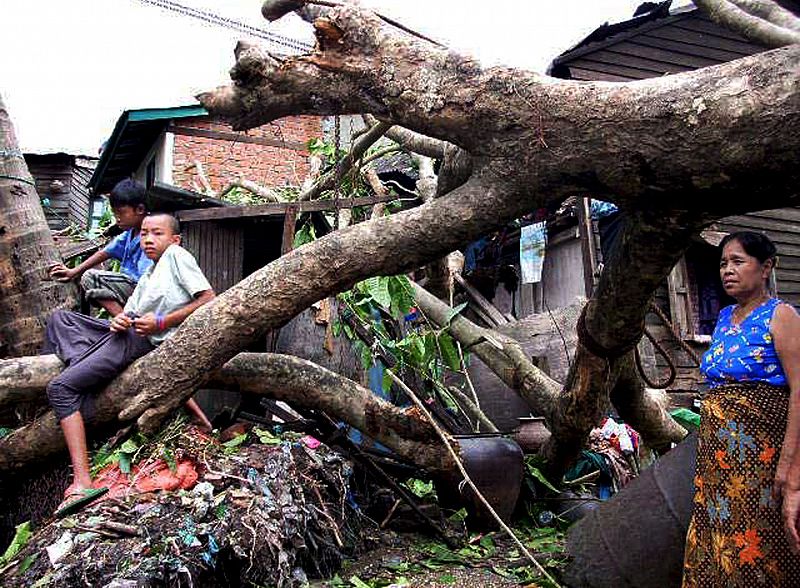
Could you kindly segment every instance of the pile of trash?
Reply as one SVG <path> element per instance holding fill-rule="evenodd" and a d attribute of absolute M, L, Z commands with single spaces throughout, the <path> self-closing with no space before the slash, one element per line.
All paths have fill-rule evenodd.
<path fill-rule="evenodd" d="M 51 520 L 5 555 L 0 574 L 0 585 L 8 587 L 68 587 L 87 585 L 110 588 L 162 586 L 199 586 L 262 585 L 288 587 L 306 584 L 309 577 L 329 577 L 340 567 L 342 559 L 358 552 L 362 546 L 362 525 L 370 525 L 349 495 L 350 462 L 315 439 L 298 433 L 279 434 L 255 428 L 222 442 L 182 423 L 173 424 L 159 439 L 142 445 L 130 440 L 108 456 L 96 479 L 111 490 L 102 499 L 63 519 Z"/>

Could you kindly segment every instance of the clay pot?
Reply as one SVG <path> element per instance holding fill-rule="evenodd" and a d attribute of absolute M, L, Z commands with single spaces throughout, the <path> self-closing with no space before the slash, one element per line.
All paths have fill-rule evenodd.
<path fill-rule="evenodd" d="M 460 456 L 468 473 L 476 486 L 499 516 L 505 521 L 509 521 L 517 503 L 524 472 L 523 454 L 516 442 L 499 434 L 485 434 L 483 435 L 467 435 L 454 437 L 458 443 Z M 442 507 L 455 509 L 465 507 L 469 515 L 467 522 L 472 529 L 485 528 L 493 529 L 498 527 L 497 523 L 466 484 L 459 490 L 459 484 L 462 479 L 456 468 L 436 483 L 437 493 Z"/>
<path fill-rule="evenodd" d="M 546 426 L 544 417 L 522 417 L 518 419 L 519 425 L 515 430 L 513 436 L 515 440 L 525 454 L 536 454 L 550 437 L 550 433 Z"/>

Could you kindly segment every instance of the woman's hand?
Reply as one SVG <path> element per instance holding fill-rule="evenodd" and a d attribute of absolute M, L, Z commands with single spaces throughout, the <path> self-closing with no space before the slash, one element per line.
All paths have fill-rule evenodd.
<path fill-rule="evenodd" d="M 800 489 L 792 489 L 785 485 L 782 492 L 782 512 L 785 530 L 787 535 L 789 546 L 795 554 L 800 554 L 800 522 L 798 519 L 800 516 Z"/>
<path fill-rule="evenodd" d="M 110 322 L 110 330 L 114 332 L 124 332 L 133 325 L 133 320 L 127 315 L 123 312 L 115 316 Z"/>

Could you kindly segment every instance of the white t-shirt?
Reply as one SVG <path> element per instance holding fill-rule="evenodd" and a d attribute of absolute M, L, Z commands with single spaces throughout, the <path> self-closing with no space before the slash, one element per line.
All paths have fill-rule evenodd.
<path fill-rule="evenodd" d="M 150 267 L 148 271 L 142 275 L 134 291 L 123 308 L 125 313 L 140 316 L 150 313 L 165 315 L 181 308 L 193 300 L 198 293 L 212 288 L 191 253 L 178 245 L 172 244 L 164 252 L 156 264 Z M 149 336 L 150 343 L 157 346 L 173 333 L 177 327 L 171 327 L 162 332 Z"/>

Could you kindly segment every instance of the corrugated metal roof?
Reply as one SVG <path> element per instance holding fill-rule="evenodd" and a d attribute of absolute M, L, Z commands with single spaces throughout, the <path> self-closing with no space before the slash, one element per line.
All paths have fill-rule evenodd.
<path fill-rule="evenodd" d="M 132 174 L 166 126 L 169 120 L 202 116 L 207 116 L 208 112 L 201 106 L 197 105 L 179 106 L 180 107 L 126 110 L 119 118 L 111 135 L 106 143 L 95 171 L 88 185 L 93 193 L 104 193 L 109 191 L 116 183 Z"/>

